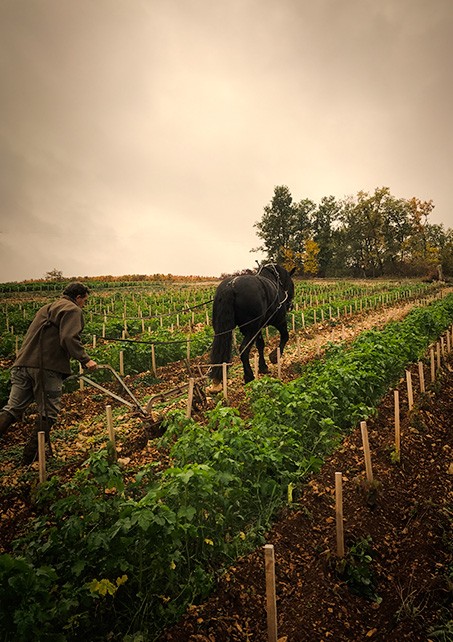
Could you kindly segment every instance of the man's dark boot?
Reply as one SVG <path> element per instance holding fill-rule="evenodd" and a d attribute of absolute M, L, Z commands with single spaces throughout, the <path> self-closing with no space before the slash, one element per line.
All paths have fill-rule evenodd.
<path fill-rule="evenodd" d="M 38 455 L 38 432 L 44 431 L 45 435 L 45 442 L 49 444 L 50 453 L 52 456 L 52 450 L 50 440 L 50 430 L 53 424 L 55 423 L 54 420 L 42 418 L 38 423 L 37 427 L 33 430 L 33 434 L 25 446 L 22 455 L 22 465 L 29 465 L 34 462 Z"/>
<path fill-rule="evenodd" d="M 0 412 L 0 436 L 6 433 L 11 425 L 17 420 L 15 418 L 10 412 L 3 410 L 1 411 Z"/>

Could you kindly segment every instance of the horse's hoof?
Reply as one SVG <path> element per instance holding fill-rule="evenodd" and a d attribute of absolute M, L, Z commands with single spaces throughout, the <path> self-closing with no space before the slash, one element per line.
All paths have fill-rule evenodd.
<path fill-rule="evenodd" d="M 272 364 L 276 364 L 277 362 L 277 352 L 278 351 L 274 350 L 269 354 L 269 359 Z"/>

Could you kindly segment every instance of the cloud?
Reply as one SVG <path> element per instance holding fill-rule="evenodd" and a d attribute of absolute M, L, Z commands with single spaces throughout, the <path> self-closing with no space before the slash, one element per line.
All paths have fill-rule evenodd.
<path fill-rule="evenodd" d="M 453 146 L 450 119 L 453 92 L 450 77 L 452 5 L 448 0 L 384 0 L 306 1 L 234 0 L 230 2 L 141 0 L 125 3 L 120 0 L 16 0 L 0 6 L 0 81 L 3 87 L 0 108 L 0 205 L 2 216 L 0 240 L 5 250 L 1 279 L 36 277 L 54 266 L 72 274 L 182 272 L 215 274 L 254 265 L 255 256 L 248 251 L 259 244 L 253 226 L 272 197 L 275 185 L 287 184 L 295 199 L 345 195 L 386 185 L 397 197 L 433 199 L 436 206 L 431 219 L 452 227 L 448 175 Z M 21 251 L 25 239 L 41 248 L 32 257 Z M 83 248 L 74 235 L 81 228 L 88 242 Z"/>

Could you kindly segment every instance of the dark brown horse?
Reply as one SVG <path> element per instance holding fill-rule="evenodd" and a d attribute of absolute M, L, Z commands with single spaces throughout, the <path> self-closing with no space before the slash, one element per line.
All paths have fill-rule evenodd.
<path fill-rule="evenodd" d="M 219 389 L 222 378 L 222 364 L 230 361 L 232 349 L 232 335 L 234 328 L 238 326 L 243 336 L 240 348 L 240 355 L 243 366 L 245 383 L 255 379 L 249 361 L 250 350 L 255 342 L 259 355 L 259 372 L 265 375 L 268 371 L 264 356 L 264 340 L 262 334 L 263 328 L 270 325 L 276 328 L 280 334 L 280 350 L 281 354 L 289 338 L 286 315 L 291 306 L 294 295 L 294 284 L 291 277 L 295 269 L 290 272 L 273 262 L 260 267 L 256 274 L 247 274 L 224 279 L 219 285 L 214 296 L 212 321 L 215 334 L 211 352 L 211 360 L 212 366 L 209 374 L 213 381 L 212 391 Z M 273 350 L 269 357 L 272 363 L 277 363 L 277 350 Z"/>

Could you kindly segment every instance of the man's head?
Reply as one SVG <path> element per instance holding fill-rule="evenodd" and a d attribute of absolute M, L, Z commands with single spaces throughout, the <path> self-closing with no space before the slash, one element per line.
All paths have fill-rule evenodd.
<path fill-rule="evenodd" d="M 86 302 L 88 295 L 90 291 L 87 286 L 80 282 L 73 282 L 68 285 L 63 292 L 63 295 L 67 296 L 73 300 L 79 307 L 83 307 Z"/>

